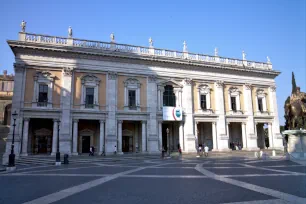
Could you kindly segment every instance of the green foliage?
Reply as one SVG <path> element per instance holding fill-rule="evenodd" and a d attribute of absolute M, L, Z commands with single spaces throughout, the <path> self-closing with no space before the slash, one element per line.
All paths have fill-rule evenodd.
<path fill-rule="evenodd" d="M 283 132 L 285 130 L 285 126 L 282 126 L 281 124 L 280 128 L 280 132 Z"/>
<path fill-rule="evenodd" d="M 296 89 L 296 83 L 294 74 L 292 71 L 292 93 L 294 93 Z"/>

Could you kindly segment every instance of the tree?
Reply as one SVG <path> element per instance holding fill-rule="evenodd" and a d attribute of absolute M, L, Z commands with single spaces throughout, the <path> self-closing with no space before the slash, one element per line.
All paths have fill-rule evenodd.
<path fill-rule="evenodd" d="M 294 74 L 292 71 L 292 93 L 294 93 L 296 89 L 296 83 Z"/>

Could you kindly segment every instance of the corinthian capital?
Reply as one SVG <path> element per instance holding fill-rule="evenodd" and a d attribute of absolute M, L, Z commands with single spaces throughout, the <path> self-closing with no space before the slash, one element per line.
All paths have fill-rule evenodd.
<path fill-rule="evenodd" d="M 252 87 L 252 85 L 248 83 L 247 83 L 245 84 L 244 84 L 247 90 L 250 90 Z"/>
<path fill-rule="evenodd" d="M 151 83 L 157 82 L 156 81 L 157 78 L 156 75 L 150 75 L 149 77 L 148 75 L 148 81 Z"/>
<path fill-rule="evenodd" d="M 108 72 L 108 79 L 111 80 L 116 80 L 117 78 L 117 73 L 115 72 Z"/>
<path fill-rule="evenodd" d="M 64 76 L 72 76 L 72 74 L 73 68 L 71 67 L 64 67 L 63 70 Z"/>
<path fill-rule="evenodd" d="M 25 64 L 20 64 L 14 63 L 14 67 L 15 73 L 19 72 L 23 72 L 25 68 Z"/>
<path fill-rule="evenodd" d="M 188 78 L 185 78 L 184 80 L 184 84 L 186 85 L 190 85 L 188 86 L 192 85 L 192 79 Z"/>
<path fill-rule="evenodd" d="M 274 85 L 272 86 L 270 86 L 271 91 L 274 92 L 276 91 L 276 86 Z"/>
<path fill-rule="evenodd" d="M 222 81 L 216 81 L 216 84 L 218 88 L 222 88 L 224 86 L 224 82 Z"/>

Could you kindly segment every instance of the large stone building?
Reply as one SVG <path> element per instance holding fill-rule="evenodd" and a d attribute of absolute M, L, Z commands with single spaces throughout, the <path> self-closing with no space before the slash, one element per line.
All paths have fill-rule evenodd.
<path fill-rule="evenodd" d="M 184 152 L 195 152 L 198 145 L 206 143 L 213 151 L 229 151 L 231 143 L 241 144 L 244 150 L 256 150 L 265 146 L 263 126 L 268 125 L 269 147 L 282 148 L 282 138 L 280 134 L 276 95 L 275 77 L 281 72 L 273 70 L 270 60 L 266 63 L 247 60 L 243 51 L 243 60 L 220 57 L 215 49 L 215 56 L 190 53 L 184 41 L 183 51 L 176 51 L 154 48 L 152 38 L 149 39 L 149 47 L 136 46 L 116 43 L 112 33 L 110 43 L 73 38 L 70 27 L 68 37 L 60 37 L 26 33 L 23 23 L 23 31 L 19 33 L 19 39 L 7 41 L 15 56 L 15 85 L 12 109 L 18 113 L 15 135 L 15 149 L 17 155 L 42 154 L 55 154 L 57 148 L 58 132 L 59 126 L 59 152 L 75 155 L 88 152 L 90 146 L 94 146 L 99 153 L 113 154 L 115 150 L 119 153 L 132 152 L 159 153 L 162 148 L 174 150 L 180 145 Z M 7 161 L 12 135 L 11 129 L 3 162 Z"/>
<path fill-rule="evenodd" d="M 1 75 L 0 76 L 0 154 L 1 156 L 5 149 L 5 143 L 7 136 L 9 132 L 10 122 L 11 111 L 12 101 L 14 82 L 14 77 L 13 75 L 9 75 L 7 74 L 7 70 L 3 70 L 3 74 Z"/>

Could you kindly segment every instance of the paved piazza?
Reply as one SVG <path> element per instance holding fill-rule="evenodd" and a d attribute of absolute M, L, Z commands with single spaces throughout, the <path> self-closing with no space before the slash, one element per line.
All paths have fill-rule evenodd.
<path fill-rule="evenodd" d="M 18 170 L 12 173 L 0 172 L 0 178 L 1 190 L 0 203 L 35 203 L 39 204 L 50 203 L 112 203 L 116 204 L 129 203 L 206 203 L 300 203 L 306 203 L 306 166 L 279 158 L 274 160 L 256 160 L 252 158 L 232 157 L 197 158 L 193 156 L 186 156 L 182 158 L 175 157 L 161 160 L 158 156 L 129 156 L 116 157 L 89 157 L 81 156 L 72 158 L 69 165 L 53 166 L 53 157 L 29 157 L 18 162 Z"/>

